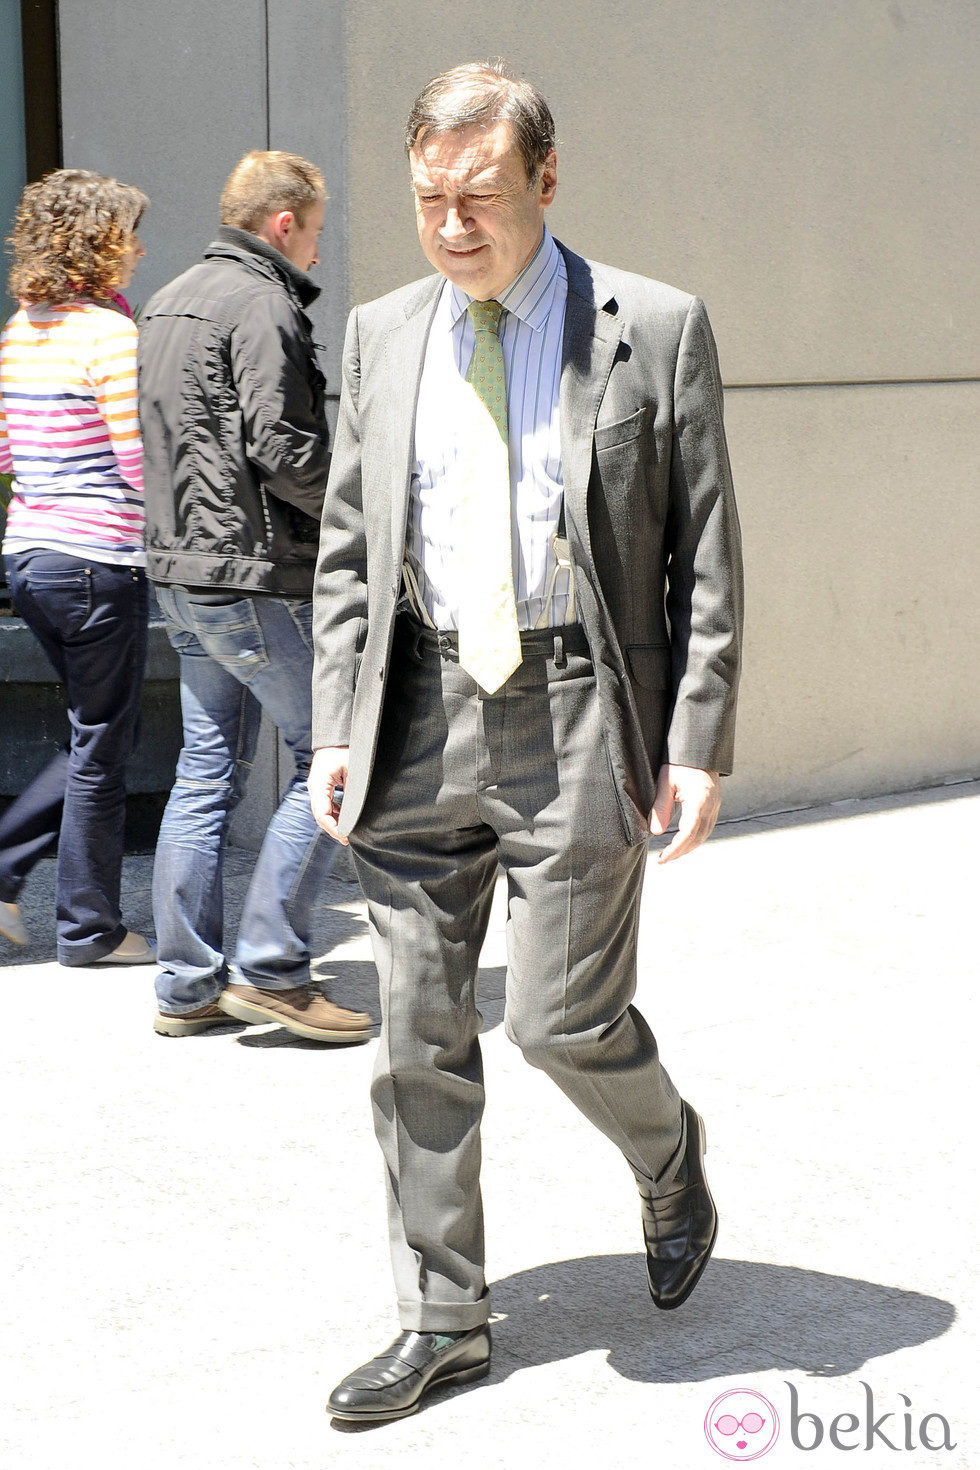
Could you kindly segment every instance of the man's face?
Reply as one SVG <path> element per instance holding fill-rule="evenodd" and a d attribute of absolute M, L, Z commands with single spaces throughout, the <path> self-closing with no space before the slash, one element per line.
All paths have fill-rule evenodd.
<path fill-rule="evenodd" d="M 276 245 L 282 254 L 301 270 L 308 271 L 319 262 L 319 238 L 322 231 L 325 205 L 323 200 L 319 200 L 307 209 L 305 220 L 301 225 L 296 216 L 287 212 L 275 218 L 280 224 Z"/>
<path fill-rule="evenodd" d="M 527 264 L 542 239 L 544 211 L 554 198 L 556 187 L 556 155 L 552 149 L 535 179 L 529 182 L 523 160 L 507 123 L 499 123 L 489 130 L 476 126 L 432 137 L 409 155 L 419 236 L 425 256 L 436 269 L 475 300 L 490 300 L 501 294 Z"/>

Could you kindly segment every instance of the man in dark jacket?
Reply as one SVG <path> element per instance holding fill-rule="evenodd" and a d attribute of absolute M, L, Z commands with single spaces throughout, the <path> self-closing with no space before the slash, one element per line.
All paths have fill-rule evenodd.
<path fill-rule="evenodd" d="M 144 442 L 148 568 L 180 665 L 184 737 L 174 785 L 161 827 L 155 863 L 153 897 L 159 960 L 157 1033 L 180 1037 L 235 1019 L 279 1023 L 300 1036 L 337 1042 L 361 1041 L 369 1034 L 370 1017 L 335 1006 L 310 984 L 309 928 L 312 903 L 332 864 L 332 844 L 320 833 L 310 813 L 306 785 L 311 758 L 312 584 L 329 455 L 324 390 L 306 309 L 320 292 L 306 272 L 316 263 L 326 195 L 320 170 L 293 154 L 255 151 L 238 163 L 221 194 L 222 229 L 202 261 L 153 296 L 144 314 L 139 349 L 140 416 Z M 262 707 L 276 724 L 294 760 L 294 776 L 266 834 L 241 915 L 236 964 L 229 969 L 223 949 L 222 862 L 228 822 L 252 760 Z"/>

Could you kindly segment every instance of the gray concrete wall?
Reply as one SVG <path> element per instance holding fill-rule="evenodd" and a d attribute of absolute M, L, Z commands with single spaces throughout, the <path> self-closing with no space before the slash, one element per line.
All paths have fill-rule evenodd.
<path fill-rule="evenodd" d="M 966 0 L 612 0 L 601 10 L 563 0 L 438 8 L 408 0 L 393 11 L 380 0 L 361 0 L 349 13 L 351 297 L 361 301 L 426 272 L 413 225 L 400 133 L 411 99 L 429 76 L 452 63 L 501 53 L 540 84 L 553 105 L 559 133 L 559 188 L 551 228 L 580 252 L 674 283 L 705 298 L 718 337 L 748 564 L 746 660 L 736 775 L 726 789 L 729 815 L 899 789 L 980 771 L 980 692 L 974 671 L 979 633 L 976 593 L 978 407 L 977 96 L 980 11 Z"/>
<path fill-rule="evenodd" d="M 980 634 L 977 606 L 977 549 L 980 539 L 977 487 L 977 424 L 980 417 L 980 387 L 974 383 L 728 390 L 726 413 L 745 542 L 747 597 L 745 665 L 735 774 L 726 788 L 726 813 L 777 810 L 817 801 L 896 791 L 975 773 L 980 767 L 980 701 L 976 668 Z"/>
<path fill-rule="evenodd" d="M 418 87 L 444 66 L 501 52 L 539 83 L 553 105 L 559 134 L 559 189 L 551 226 L 580 252 L 702 294 L 710 307 L 729 383 L 976 376 L 978 269 L 976 203 L 980 10 L 971 0 L 611 0 L 598 12 L 581 0 L 501 0 L 493 7 L 359 0 L 349 14 L 351 284 L 357 301 L 426 270 L 404 200 L 403 122 Z"/>
<path fill-rule="evenodd" d="M 137 277 L 135 300 L 196 258 L 211 233 L 223 177 L 246 148 L 270 144 L 304 151 L 323 165 L 331 191 L 317 328 L 335 390 L 344 309 L 427 271 L 415 235 L 400 133 L 412 97 L 428 77 L 448 64 L 502 52 L 541 84 L 555 108 L 560 140 L 560 184 L 552 228 L 582 253 L 673 282 L 706 298 L 719 342 L 748 567 L 747 642 L 738 771 L 727 789 L 730 814 L 933 782 L 980 770 L 975 577 L 967 559 L 976 543 L 977 304 L 976 103 L 980 14 L 973 0 L 612 0 L 597 14 L 581 0 L 444 6 L 377 0 L 217 0 L 203 10 L 182 0 L 162 11 L 117 0 L 60 0 L 65 162 L 113 171 L 144 186 L 154 201 L 144 229 L 150 256 Z"/>

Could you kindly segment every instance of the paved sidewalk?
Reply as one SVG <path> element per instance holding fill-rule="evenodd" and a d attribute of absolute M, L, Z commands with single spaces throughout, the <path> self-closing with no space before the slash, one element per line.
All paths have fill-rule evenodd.
<path fill-rule="evenodd" d="M 419 1415 L 387 1427 L 345 1433 L 331 1427 L 322 1405 L 336 1380 L 395 1335 L 384 1224 L 382 1174 L 370 1122 L 367 1087 L 376 1043 L 341 1049 L 298 1041 L 274 1026 L 178 1040 L 153 1035 L 152 969 L 66 970 L 54 963 L 51 862 L 36 869 L 26 898 L 36 942 L 25 954 L 0 941 L 3 1018 L 3 1290 L 0 1305 L 0 1462 L 5 1470 L 302 1470 L 607 1464 L 668 1470 L 710 1470 L 725 1463 L 705 1440 L 704 1415 L 718 1394 L 745 1386 L 769 1398 L 783 1422 L 767 1467 L 810 1463 L 791 1438 L 791 1384 L 798 1397 L 801 1441 L 824 1435 L 813 1463 L 837 1465 L 830 1422 L 842 1444 L 865 1448 L 868 1391 L 879 1428 L 869 1464 L 976 1467 L 980 1462 L 975 1406 L 978 1348 L 971 1257 L 976 1237 L 975 1069 L 979 783 L 726 825 L 702 851 L 665 870 L 648 866 L 638 1002 L 654 1026 L 670 1073 L 707 1119 L 709 1171 L 723 1221 L 715 1257 L 693 1299 L 677 1313 L 657 1313 L 646 1295 L 636 1192 L 622 1159 L 503 1037 L 503 911 L 499 892 L 480 975 L 488 1094 L 484 1179 L 496 1356 L 489 1380 L 433 1397 Z M 333 997 L 377 1015 L 377 986 L 356 889 L 331 881 L 318 914 L 319 973 Z M 150 859 L 128 859 L 126 922 L 148 926 Z M 921 1419 L 930 1414 L 950 1421 L 953 1451 L 922 1448 Z M 235 853 L 228 906 L 239 900 L 252 859 Z M 924 1431 L 938 1445 L 944 1429 L 934 1416 Z M 903 1449 L 907 1412 L 913 1449 Z"/>

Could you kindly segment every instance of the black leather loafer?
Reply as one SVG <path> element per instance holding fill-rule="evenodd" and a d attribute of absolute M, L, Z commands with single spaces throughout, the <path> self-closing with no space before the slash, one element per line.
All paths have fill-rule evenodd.
<path fill-rule="evenodd" d="M 330 1395 L 327 1407 L 329 1413 L 338 1419 L 365 1422 L 377 1422 L 404 1417 L 416 1412 L 426 1391 L 438 1385 L 470 1382 L 486 1375 L 490 1365 L 491 1338 L 489 1326 L 484 1324 L 440 1349 L 435 1348 L 435 1334 L 412 1331 L 402 1332 L 386 1351 L 343 1379 Z"/>
<path fill-rule="evenodd" d="M 651 1296 L 658 1309 L 671 1310 L 683 1305 L 697 1284 L 714 1247 L 718 1223 L 717 1212 L 705 1178 L 703 1158 L 706 1145 L 703 1121 L 690 1105 L 683 1102 L 687 1132 L 685 1154 L 676 1181 L 665 1195 L 651 1198 L 641 1190 L 642 1215 L 647 1257 L 647 1276 Z"/>

